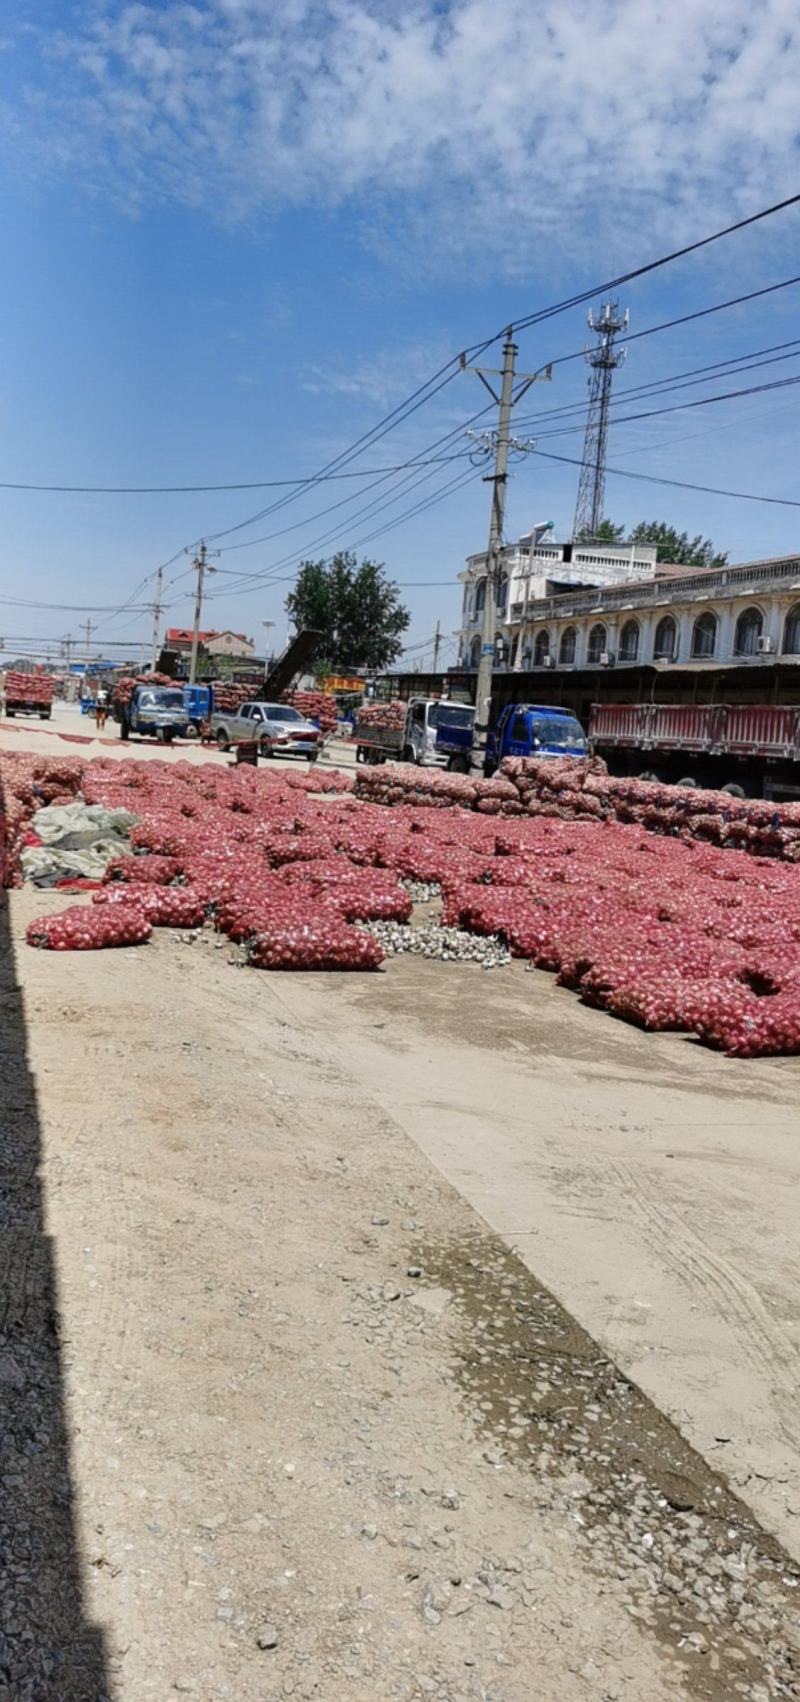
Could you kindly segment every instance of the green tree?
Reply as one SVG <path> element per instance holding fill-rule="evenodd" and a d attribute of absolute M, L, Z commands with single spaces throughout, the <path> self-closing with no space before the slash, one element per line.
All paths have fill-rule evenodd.
<path fill-rule="evenodd" d="M 402 651 L 401 635 L 410 625 L 410 613 L 400 602 L 397 585 L 387 579 L 384 564 L 365 559 L 359 565 L 353 552 L 339 552 L 331 560 L 306 561 L 302 565 L 294 588 L 287 597 L 285 606 L 298 631 L 309 627 L 321 633 L 318 651 L 332 671 L 346 671 L 351 668 L 383 669 L 395 660 Z"/>
<path fill-rule="evenodd" d="M 621 524 L 617 525 L 609 519 L 603 519 L 595 533 L 591 533 L 587 530 L 578 534 L 575 541 L 580 543 L 599 542 L 597 543 L 618 544 L 625 539 L 625 526 Z"/>
<path fill-rule="evenodd" d="M 713 542 L 699 534 L 692 538 L 685 531 L 680 533 L 673 527 L 663 522 L 640 522 L 630 531 L 629 538 L 631 542 L 649 543 L 657 545 L 657 559 L 662 562 L 711 568 L 724 566 L 727 562 L 727 552 L 716 552 Z"/>

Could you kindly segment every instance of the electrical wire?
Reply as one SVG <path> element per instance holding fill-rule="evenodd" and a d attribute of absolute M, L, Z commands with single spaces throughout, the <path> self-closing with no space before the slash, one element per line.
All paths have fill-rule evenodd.
<path fill-rule="evenodd" d="M 662 485 L 745 501 L 750 501 L 800 509 L 800 499 L 788 499 L 741 491 L 737 491 L 674 479 L 663 476 L 607 466 L 605 470 L 607 475 Z M 536 456 L 566 465 L 579 467 L 584 463 L 579 459 L 533 448 L 532 453 Z"/>
<path fill-rule="evenodd" d="M 643 265 L 615 277 L 598 286 L 583 291 L 564 301 L 513 321 L 509 328 L 515 333 L 551 318 L 569 309 L 651 273 L 789 208 L 800 204 L 800 192 L 741 219 L 721 229 Z M 481 351 L 506 333 L 504 326 L 486 343 L 480 345 Z"/>
<path fill-rule="evenodd" d="M 614 425 L 635 422 L 677 412 L 697 409 L 717 403 L 795 386 L 800 382 L 800 375 L 789 378 L 776 380 L 765 384 L 745 387 L 741 389 L 670 405 L 666 407 L 624 415 L 609 414 L 609 424 Z M 548 440 L 565 435 L 572 435 L 585 429 L 580 423 L 539 434 L 538 440 Z"/>
<path fill-rule="evenodd" d="M 348 464 L 368 445 L 372 445 L 408 418 L 452 381 L 458 369 L 458 357 L 451 357 L 427 380 L 345 450 L 322 467 L 317 473 L 269 506 L 235 525 L 204 536 L 211 543 L 246 528 L 298 496 L 326 475 Z M 512 322 L 512 331 L 517 332 L 543 322 L 589 300 L 662 268 L 800 203 L 799 192 L 736 221 L 721 229 L 607 281 Z M 505 326 L 491 336 L 467 350 L 467 357 L 476 358 L 506 333 Z M 181 552 L 176 552 L 167 565 L 171 565 Z"/>
<path fill-rule="evenodd" d="M 787 360 L 800 358 L 800 338 L 717 362 L 635 386 L 624 387 L 613 391 L 614 405 L 624 398 L 628 400 L 660 395 L 706 382 L 711 378 L 729 378 Z M 592 405 L 587 398 L 579 401 L 519 418 L 514 424 L 531 426 L 580 413 L 587 413 Z M 771 357 L 763 360 L 754 357 L 764 355 Z M 776 354 L 776 350 L 788 351 Z"/>

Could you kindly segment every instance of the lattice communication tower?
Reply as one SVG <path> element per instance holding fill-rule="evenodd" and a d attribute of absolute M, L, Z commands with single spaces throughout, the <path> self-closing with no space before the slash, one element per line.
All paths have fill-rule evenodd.
<path fill-rule="evenodd" d="M 596 347 L 586 350 L 586 359 L 591 370 L 589 380 L 589 407 L 574 523 L 573 535 L 575 539 L 590 539 L 596 536 L 603 518 L 607 443 L 613 371 L 624 361 L 627 351 L 617 346 L 615 340 L 629 323 L 628 309 L 621 313 L 617 301 L 608 301 L 596 314 L 590 311 L 588 319 L 589 328 L 597 334 L 598 340 Z"/>

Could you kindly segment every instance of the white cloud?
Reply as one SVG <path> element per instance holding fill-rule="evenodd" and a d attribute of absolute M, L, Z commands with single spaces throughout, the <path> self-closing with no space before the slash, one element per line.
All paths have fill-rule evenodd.
<path fill-rule="evenodd" d="M 351 360 L 346 364 L 308 364 L 302 380 L 303 388 L 312 394 L 365 399 L 385 409 L 414 387 L 427 381 L 431 372 L 449 360 L 452 351 L 444 338 L 437 342 L 432 340 L 417 340 L 377 350 L 361 360 Z"/>
<path fill-rule="evenodd" d="M 35 149 L 35 166 L 65 171 L 136 206 L 158 198 L 210 205 L 227 217 L 297 203 L 333 208 L 356 202 L 377 244 L 411 245 L 414 256 L 482 258 L 492 267 L 521 272 L 550 251 L 560 263 L 596 237 L 614 235 L 621 253 L 632 236 L 679 236 L 791 192 L 797 184 L 799 36 L 791 0 L 649 0 L 307 0 L 230 0 L 118 5 L 108 0 L 80 13 L 85 22 L 42 41 L 39 65 L 5 120 L 17 148 Z"/>

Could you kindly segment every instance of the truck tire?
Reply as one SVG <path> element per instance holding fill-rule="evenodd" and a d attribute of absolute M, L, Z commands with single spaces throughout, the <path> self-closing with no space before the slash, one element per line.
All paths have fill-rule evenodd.
<path fill-rule="evenodd" d="M 720 788 L 722 792 L 732 797 L 740 799 L 745 799 L 747 795 L 743 787 L 738 782 L 728 782 Z"/>
<path fill-rule="evenodd" d="M 467 774 L 469 771 L 469 763 L 470 759 L 466 753 L 459 753 L 449 756 L 447 764 L 447 768 L 448 772 Z"/>
<path fill-rule="evenodd" d="M 200 735 L 200 729 L 198 724 L 194 722 L 189 722 L 185 735 L 187 739 L 194 740 L 199 739 Z"/>
<path fill-rule="evenodd" d="M 220 728 L 217 732 L 216 737 L 216 742 L 219 750 L 226 753 L 230 748 L 230 742 L 224 728 Z"/>
<path fill-rule="evenodd" d="M 6 712 L 6 718 L 10 719 L 14 718 L 16 713 L 15 709 L 7 707 Z"/>
<path fill-rule="evenodd" d="M 637 777 L 640 780 L 653 783 L 660 783 L 661 777 L 657 771 L 653 770 L 642 771 Z"/>
<path fill-rule="evenodd" d="M 688 789 L 697 788 L 699 783 L 694 776 L 686 776 L 674 783 L 680 788 Z"/>
<path fill-rule="evenodd" d="M 128 722 L 124 719 L 120 721 L 119 731 L 121 740 L 126 741 L 128 740 L 130 730 Z"/>
<path fill-rule="evenodd" d="M 406 744 L 403 749 L 400 761 L 407 763 L 415 764 L 417 760 L 412 746 Z"/>
<path fill-rule="evenodd" d="M 167 745 L 172 745 L 175 736 L 174 729 L 170 728 L 165 728 L 161 730 L 161 742 Z"/>
<path fill-rule="evenodd" d="M 273 754 L 272 746 L 268 736 L 264 733 L 259 741 L 259 754 L 265 758 L 270 758 Z"/>
<path fill-rule="evenodd" d="M 39 718 L 43 721 L 48 721 L 51 717 L 51 713 L 49 709 L 48 710 L 40 711 Z"/>

